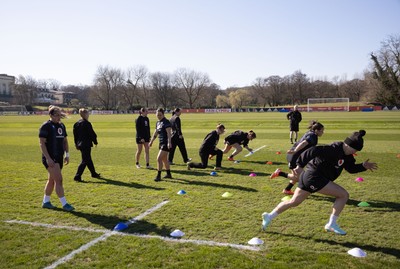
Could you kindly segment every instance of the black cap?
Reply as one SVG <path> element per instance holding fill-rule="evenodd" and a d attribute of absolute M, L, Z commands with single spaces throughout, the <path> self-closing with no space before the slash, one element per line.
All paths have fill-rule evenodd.
<path fill-rule="evenodd" d="M 366 132 L 365 130 L 360 130 L 360 131 L 352 133 L 352 135 L 351 135 L 344 140 L 344 144 L 345 143 L 358 151 L 361 151 L 363 147 L 363 144 L 364 142 L 362 137 L 365 136 Z"/>

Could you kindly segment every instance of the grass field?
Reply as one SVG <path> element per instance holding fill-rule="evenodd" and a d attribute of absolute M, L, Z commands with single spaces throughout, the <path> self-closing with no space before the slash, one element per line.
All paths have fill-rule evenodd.
<path fill-rule="evenodd" d="M 285 152 L 290 146 L 286 113 L 182 114 L 182 125 L 189 156 L 199 162 L 198 149 L 204 136 L 221 121 L 227 127 L 226 135 L 238 129 L 256 131 L 257 138 L 249 143 L 252 148 L 268 145 L 250 157 L 245 158 L 246 150 L 236 157 L 241 163 L 223 162 L 224 169 L 215 176 L 210 176 L 212 161 L 209 169 L 187 171 L 180 154 L 176 152 L 171 180 L 154 182 L 155 170 L 138 169 L 134 167 L 135 140 L 134 115 L 91 116 L 90 119 L 98 136 L 99 146 L 91 151 L 96 167 L 105 179 L 92 179 L 86 169 L 83 178 L 86 183 L 75 183 L 73 178 L 80 160 L 80 153 L 73 148 L 72 125 L 79 117 L 75 115 L 63 120 L 69 135 L 71 162 L 63 170 L 66 199 L 76 208 L 75 212 L 42 209 L 41 204 L 47 173 L 42 165 L 38 139 L 38 129 L 47 116 L 0 116 L 0 268 L 65 268 L 341 268 L 400 268 L 400 230 L 398 226 L 400 215 L 399 177 L 400 169 L 400 112 L 326 112 L 322 113 L 303 113 L 300 135 L 304 134 L 309 120 L 317 119 L 325 125 L 325 135 L 319 139 L 320 145 L 342 140 L 352 132 L 361 129 L 367 130 L 364 148 L 356 158 L 360 162 L 368 159 L 379 164 L 379 170 L 355 175 L 344 172 L 336 182 L 349 191 L 350 199 L 339 219 L 340 226 L 349 233 L 345 237 L 324 232 L 323 228 L 330 215 L 333 199 L 317 194 L 313 195 L 297 208 L 292 209 L 276 218 L 266 232 L 261 231 L 261 213 L 271 211 L 284 196 L 281 192 L 288 182 L 283 179 L 269 179 L 269 175 L 278 167 L 287 170 Z M 117 223 L 131 220 L 138 216 L 145 216 L 119 234 L 109 233 Z M 367 258 L 355 258 L 346 253 L 355 246 L 367 252 Z M 265 243 L 252 249 L 239 249 L 255 236 Z M 186 233 L 181 240 L 168 241 L 169 235 L 176 228 Z M 157 142 L 151 150 L 151 166 L 156 167 Z M 164 201 L 169 201 L 155 211 L 144 213 Z M 53 193 L 52 203 L 61 209 L 60 203 Z M 360 201 L 367 201 L 371 207 L 357 207 Z M 154 115 L 150 115 L 151 125 L 154 129 L 156 120 Z M 226 192 L 234 194 L 227 199 L 220 196 Z M 364 182 L 355 182 L 357 176 L 364 177 Z M 250 172 L 255 172 L 257 177 L 249 177 Z M 183 189 L 187 195 L 176 194 Z M 218 146 L 223 147 L 223 136 Z M 233 244 L 229 246 L 218 245 L 219 243 Z"/>

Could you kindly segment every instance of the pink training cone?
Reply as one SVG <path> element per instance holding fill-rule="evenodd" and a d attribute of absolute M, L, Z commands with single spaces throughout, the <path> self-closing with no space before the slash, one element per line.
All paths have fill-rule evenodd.
<path fill-rule="evenodd" d="M 355 181 L 359 182 L 363 182 L 365 180 L 361 177 L 358 177 L 358 179 L 357 177 Z"/>
<path fill-rule="evenodd" d="M 255 177 L 257 175 L 253 172 L 248 175 L 251 177 Z"/>

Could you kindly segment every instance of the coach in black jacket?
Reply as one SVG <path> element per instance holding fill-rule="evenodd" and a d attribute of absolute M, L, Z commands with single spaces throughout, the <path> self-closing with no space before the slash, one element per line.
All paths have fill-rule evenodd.
<path fill-rule="evenodd" d="M 81 177 L 86 167 L 87 166 L 90 171 L 93 178 L 100 178 L 100 174 L 97 173 L 94 166 L 91 156 L 91 149 L 94 143 L 96 145 L 98 144 L 97 140 L 97 136 L 93 129 L 92 124 L 88 120 L 89 116 L 89 112 L 87 109 L 81 108 L 79 112 L 81 119 L 74 124 L 73 128 L 74 140 L 76 148 L 81 151 L 82 161 L 78 167 L 77 172 L 74 178 L 75 181 L 79 182 L 83 181 Z"/>
<path fill-rule="evenodd" d="M 311 193 L 318 192 L 322 194 L 335 197 L 336 199 L 333 206 L 333 210 L 328 223 L 324 226 L 326 231 L 342 235 L 347 233 L 340 228 L 336 221 L 344 207 L 349 197 L 348 193 L 345 189 L 334 182 L 339 176 L 344 169 L 350 173 L 356 173 L 368 170 L 373 170 L 377 169 L 377 163 L 372 163 L 367 160 L 362 163 L 357 164 L 353 154 L 359 151 L 363 148 L 363 137 L 366 133 L 363 129 L 358 132 L 355 132 L 350 136 L 346 138 L 344 142 L 336 142 L 326 146 L 319 146 L 313 147 L 303 152 L 297 160 L 297 167 L 292 171 L 296 174 L 300 175 L 299 179 L 299 183 L 291 200 L 280 203 L 271 213 L 262 213 L 263 221 L 262 226 L 265 230 L 270 222 L 281 213 L 292 207 L 295 207 L 302 203 Z M 302 171 L 306 165 L 306 171 Z"/>

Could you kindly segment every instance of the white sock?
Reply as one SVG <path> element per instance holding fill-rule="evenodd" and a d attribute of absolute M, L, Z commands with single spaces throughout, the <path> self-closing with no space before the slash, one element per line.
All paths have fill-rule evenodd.
<path fill-rule="evenodd" d="M 45 203 L 50 202 L 50 198 L 51 196 L 44 195 L 43 199 L 43 203 Z"/>
<path fill-rule="evenodd" d="M 277 217 L 279 214 L 277 211 L 271 211 L 273 212 L 269 213 L 269 216 L 271 220 Z"/>
<path fill-rule="evenodd" d="M 336 219 L 337 221 L 338 216 L 336 216 L 333 214 L 331 214 L 330 217 L 328 224 L 330 226 L 336 224 Z"/>
<path fill-rule="evenodd" d="M 60 198 L 59 198 L 62 205 L 63 207 L 66 203 L 67 205 L 67 202 L 65 196 Z"/>

